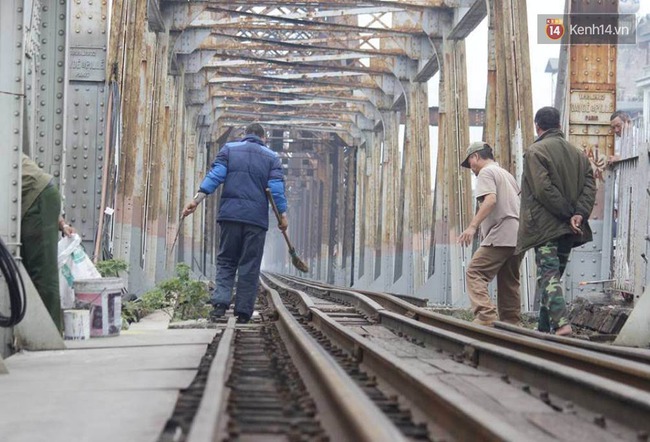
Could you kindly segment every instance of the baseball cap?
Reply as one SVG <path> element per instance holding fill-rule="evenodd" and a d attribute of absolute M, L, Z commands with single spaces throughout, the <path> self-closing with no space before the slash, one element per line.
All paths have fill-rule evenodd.
<path fill-rule="evenodd" d="M 483 141 L 478 141 L 470 144 L 466 151 L 466 156 L 465 160 L 461 163 L 461 166 L 465 168 L 470 168 L 468 160 L 471 155 L 477 152 L 482 150 L 486 147 L 490 147 L 488 144 Z"/>

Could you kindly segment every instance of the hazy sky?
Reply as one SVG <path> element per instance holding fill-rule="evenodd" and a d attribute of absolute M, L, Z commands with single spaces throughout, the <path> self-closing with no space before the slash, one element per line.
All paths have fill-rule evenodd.
<path fill-rule="evenodd" d="M 558 57 L 560 45 L 537 44 L 537 15 L 542 14 L 562 14 L 564 10 L 564 0 L 530 0 L 527 2 L 528 14 L 529 42 L 530 46 L 533 106 L 533 111 L 544 106 L 552 105 L 553 96 L 552 91 L 551 74 L 544 72 L 549 58 Z M 485 98 L 487 74 L 487 18 L 466 38 L 466 43 L 468 74 L 468 98 L 470 108 L 483 108 L 485 104 Z M 438 85 L 439 77 L 437 74 L 429 83 L 430 96 L 429 101 L 431 106 L 436 106 L 438 102 Z M 638 14 L 650 14 L 650 0 L 639 0 L 640 6 Z"/>
<path fill-rule="evenodd" d="M 564 0 L 528 0 L 527 4 L 532 83 L 533 113 L 541 107 L 552 105 L 553 96 L 552 91 L 551 74 L 544 72 L 549 58 L 558 57 L 560 46 L 548 44 L 537 44 L 537 15 L 542 14 L 562 14 L 564 10 Z M 468 77 L 468 100 L 470 108 L 484 108 L 487 77 L 487 18 L 467 37 L 466 42 Z M 432 191 L 435 182 L 438 136 L 437 126 L 430 126 L 432 177 Z M 429 81 L 429 106 L 438 106 L 439 73 Z M 482 140 L 482 127 L 470 127 L 470 141 Z M 641 15 L 650 14 L 650 0 L 639 0 L 640 6 L 637 14 Z M 400 129 L 400 140 L 402 140 L 403 125 Z M 625 1 L 629 2 L 634 0 L 619 0 L 621 4 Z"/>

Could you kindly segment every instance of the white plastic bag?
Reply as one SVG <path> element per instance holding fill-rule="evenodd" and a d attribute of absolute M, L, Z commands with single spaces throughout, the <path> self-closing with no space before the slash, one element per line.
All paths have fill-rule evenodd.
<path fill-rule="evenodd" d="M 59 284 L 61 303 L 62 309 L 74 308 L 75 303 L 74 288 L 74 281 L 80 279 L 92 279 L 101 278 L 101 275 L 87 255 L 81 245 L 81 239 L 79 235 L 75 234 L 71 237 L 64 237 L 58 241 L 58 256 Z"/>

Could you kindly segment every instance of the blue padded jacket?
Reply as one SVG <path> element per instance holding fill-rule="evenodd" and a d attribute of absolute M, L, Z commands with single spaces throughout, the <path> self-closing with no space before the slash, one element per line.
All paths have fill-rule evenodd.
<path fill-rule="evenodd" d="M 255 225 L 267 229 L 269 222 L 268 218 L 269 206 L 265 191 L 267 187 L 271 189 L 274 199 L 280 213 L 286 212 L 287 204 L 282 166 L 279 156 L 265 145 L 259 137 L 249 134 L 240 141 L 226 143 L 219 152 L 210 170 L 201 183 L 199 191 L 206 194 L 211 194 L 223 183 L 218 221 L 232 221 Z"/>

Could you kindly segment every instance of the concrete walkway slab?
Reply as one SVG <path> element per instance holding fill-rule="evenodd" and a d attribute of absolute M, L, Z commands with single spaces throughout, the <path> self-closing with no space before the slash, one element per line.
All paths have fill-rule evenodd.
<path fill-rule="evenodd" d="M 162 315 L 137 324 L 117 337 L 95 338 L 85 341 L 66 341 L 67 350 L 36 352 L 21 352 L 4 360 L 10 374 L 0 375 L 0 441 L 5 442 L 105 442 L 126 441 L 141 442 L 156 441 L 175 406 L 179 390 L 188 387 L 195 375 L 200 361 L 217 330 L 213 329 L 189 330 L 166 330 L 168 320 Z"/>

